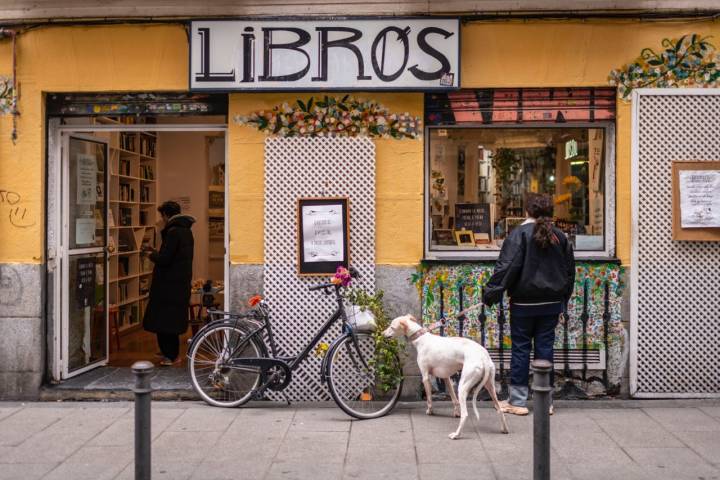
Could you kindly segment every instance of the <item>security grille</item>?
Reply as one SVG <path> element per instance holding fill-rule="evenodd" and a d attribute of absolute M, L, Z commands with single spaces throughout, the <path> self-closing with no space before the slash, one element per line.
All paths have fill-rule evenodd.
<path fill-rule="evenodd" d="M 271 320 L 278 344 L 284 355 L 295 356 L 300 351 L 335 310 L 334 297 L 308 291 L 308 286 L 327 281 L 329 277 L 298 277 L 297 212 L 297 198 L 349 196 L 350 228 L 350 262 L 359 272 L 362 278 L 353 284 L 371 291 L 374 287 L 375 263 L 375 150 L 373 141 L 366 138 L 268 138 L 265 143 L 264 280 L 264 291 L 271 308 Z M 309 357 L 293 374 L 293 381 L 285 391 L 290 399 L 296 401 L 317 401 L 330 399 L 327 387 L 320 382 L 321 356 L 311 353 Z M 321 341 L 329 343 L 341 333 L 337 326 Z M 273 393 L 270 398 L 277 399 L 283 398 Z"/>
<path fill-rule="evenodd" d="M 634 288 L 632 293 L 637 331 L 636 366 L 636 395 L 662 397 L 711 395 L 720 393 L 720 242 L 672 241 L 672 224 L 671 162 L 677 160 L 720 160 L 720 94 L 717 90 L 689 92 L 660 90 L 643 92 L 637 96 L 636 150 L 634 178 L 637 182 L 634 200 L 637 213 L 633 264 Z"/>

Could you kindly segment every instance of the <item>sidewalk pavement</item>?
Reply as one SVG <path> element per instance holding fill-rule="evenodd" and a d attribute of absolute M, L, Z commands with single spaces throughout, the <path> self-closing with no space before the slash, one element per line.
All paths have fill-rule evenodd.
<path fill-rule="evenodd" d="M 154 402 L 152 414 L 153 479 L 186 480 L 245 479 L 307 479 L 311 480 L 404 479 L 532 479 L 532 417 L 509 417 L 510 435 L 501 435 L 499 421 L 487 402 L 482 402 L 480 421 L 469 421 L 461 439 L 452 441 L 446 436 L 458 426 L 447 402 L 436 406 L 436 416 L 425 416 L 423 403 L 403 403 L 390 415 L 379 420 L 353 421 L 332 404 L 283 406 L 258 404 L 240 409 L 213 408 L 197 402 Z M 556 413 L 551 419 L 552 479 L 686 479 L 703 480 L 720 479 L 720 402 L 716 401 L 618 401 L 556 402 Z M 133 405 L 127 402 L 49 403 L 0 403 L 0 479 L 74 479 L 132 479 L 134 475 L 133 452 Z"/>

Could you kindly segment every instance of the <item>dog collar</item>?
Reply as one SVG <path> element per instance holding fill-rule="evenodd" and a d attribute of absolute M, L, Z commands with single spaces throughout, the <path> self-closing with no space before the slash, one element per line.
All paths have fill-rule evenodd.
<path fill-rule="evenodd" d="M 426 333 L 428 333 L 428 330 L 424 327 L 422 328 L 411 335 L 407 337 L 410 342 L 412 342 L 416 340 Z"/>

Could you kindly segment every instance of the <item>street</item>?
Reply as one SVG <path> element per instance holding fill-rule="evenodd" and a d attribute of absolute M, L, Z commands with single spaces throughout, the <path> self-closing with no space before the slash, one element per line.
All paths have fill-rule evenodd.
<path fill-rule="evenodd" d="M 215 409 L 198 402 L 154 402 L 152 411 L 153 479 L 192 479 L 419 479 L 532 479 L 532 417 L 509 417 L 510 435 L 501 434 L 498 418 L 487 402 L 482 402 L 480 423 L 470 418 L 461 439 L 453 441 L 446 436 L 458 426 L 448 403 L 437 403 L 435 416 L 425 416 L 423 403 L 402 403 L 392 414 L 379 420 L 352 421 L 332 404 L 294 405 L 255 405 L 238 409 Z M 551 418 L 552 479 L 720 479 L 720 401 L 628 401 L 556 402 L 556 414 Z M 36 403 L 0 402 L 0 479 L 132 479 L 134 475 L 133 452 L 133 403 L 124 402 L 56 402 Z"/>

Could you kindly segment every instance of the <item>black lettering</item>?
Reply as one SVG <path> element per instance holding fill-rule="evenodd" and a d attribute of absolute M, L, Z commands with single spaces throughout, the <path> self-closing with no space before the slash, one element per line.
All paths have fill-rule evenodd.
<path fill-rule="evenodd" d="M 264 45 L 263 60 L 264 64 L 263 73 L 259 78 L 260 81 L 294 81 L 300 79 L 305 76 L 310 67 L 310 58 L 307 52 L 300 48 L 308 43 L 312 36 L 304 30 L 297 28 L 263 28 L 264 36 Z M 272 76 L 272 51 L 278 49 L 297 51 L 306 57 L 306 65 L 303 69 L 291 74 Z M 272 33 L 276 31 L 285 31 L 294 33 L 298 36 L 298 40 L 294 42 L 283 44 L 272 44 Z"/>
<path fill-rule="evenodd" d="M 371 58 L 374 71 L 378 78 L 385 82 L 391 82 L 398 78 L 403 72 L 408 61 L 409 53 L 409 45 L 408 36 L 410 32 L 410 28 L 401 29 L 398 27 L 391 26 L 384 29 L 377 35 L 372 45 L 371 52 Z M 397 33 L 397 41 L 403 42 L 404 52 L 403 63 L 395 73 L 389 75 L 384 72 L 387 35 L 391 32 Z M 377 48 L 382 40 L 382 49 L 380 63 L 378 63 L 377 56 Z"/>
<path fill-rule="evenodd" d="M 196 75 L 195 80 L 198 82 L 209 82 L 224 81 L 235 82 L 235 73 L 234 68 L 232 71 L 224 73 L 212 73 L 210 70 L 210 28 L 199 28 L 198 33 L 201 38 L 201 68 L 199 74 Z"/>
<path fill-rule="evenodd" d="M 427 42 L 426 37 L 431 34 L 437 34 L 441 35 L 446 39 L 455 34 L 437 27 L 427 27 L 419 32 L 417 39 L 418 47 L 424 52 L 438 61 L 442 65 L 439 69 L 433 72 L 426 72 L 418 68 L 417 64 L 408 69 L 415 77 L 421 80 L 437 80 L 441 79 L 443 75 L 450 72 L 451 65 L 446 56 L 441 52 L 434 48 Z"/>
<path fill-rule="evenodd" d="M 243 75 L 241 83 L 254 82 L 254 42 L 255 36 L 253 27 L 246 27 L 242 35 L 243 41 Z"/>
<path fill-rule="evenodd" d="M 356 57 L 358 66 L 358 73 L 357 80 L 368 80 L 372 77 L 364 75 L 364 62 L 362 54 L 358 47 L 352 43 L 362 38 L 362 31 L 353 28 L 339 27 L 316 27 L 316 31 L 320 31 L 320 54 L 318 76 L 312 78 L 312 81 L 327 81 L 328 69 L 328 50 L 331 48 L 345 48 L 353 52 Z M 350 33 L 351 35 L 338 40 L 328 41 L 329 32 L 341 32 Z"/>

